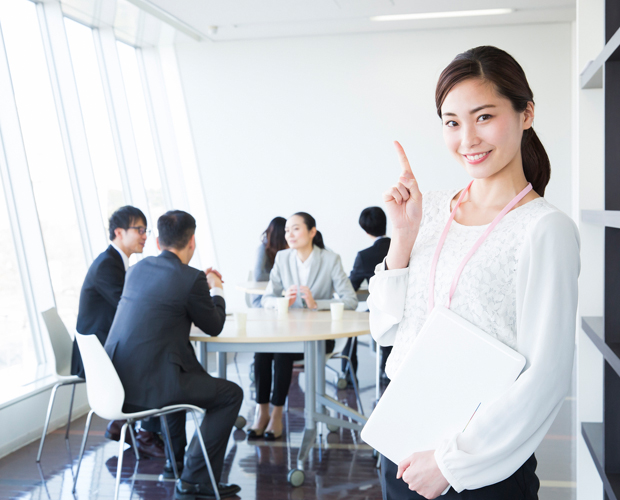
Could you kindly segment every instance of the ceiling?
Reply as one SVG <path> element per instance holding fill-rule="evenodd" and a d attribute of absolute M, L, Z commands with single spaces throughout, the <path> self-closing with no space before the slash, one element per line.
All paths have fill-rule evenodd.
<path fill-rule="evenodd" d="M 478 27 L 517 24 L 568 22 L 575 20 L 575 0 L 435 0 L 431 1 L 411 0 L 157 0 L 128 0 L 160 18 L 179 22 L 194 31 L 196 36 L 211 41 L 259 38 L 342 34 L 461 27 Z M 379 15 L 471 10 L 511 8 L 516 12 L 502 15 L 419 20 L 379 22 L 371 21 L 370 17 Z"/>

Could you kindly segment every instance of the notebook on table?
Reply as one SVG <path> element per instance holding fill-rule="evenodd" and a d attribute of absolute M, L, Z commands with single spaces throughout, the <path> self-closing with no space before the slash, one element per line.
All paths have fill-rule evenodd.
<path fill-rule="evenodd" d="M 396 464 L 413 453 L 436 449 L 442 440 L 459 432 L 467 432 L 466 428 L 471 420 L 475 419 L 475 413 L 491 403 L 514 383 L 525 365 L 526 360 L 523 356 L 448 309 L 440 306 L 434 308 L 422 328 L 398 371 L 394 376 L 363 429 L 361 435 L 365 442 Z"/>

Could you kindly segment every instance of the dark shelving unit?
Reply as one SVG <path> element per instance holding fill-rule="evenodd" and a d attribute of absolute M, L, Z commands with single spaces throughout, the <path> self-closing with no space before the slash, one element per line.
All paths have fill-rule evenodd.
<path fill-rule="evenodd" d="M 584 422 L 582 425 L 582 435 L 598 471 L 602 478 L 606 497 L 612 500 L 620 500 L 620 474 L 612 474 L 606 472 L 603 465 L 604 463 L 603 451 L 604 447 L 603 436 L 603 423 L 592 423 Z"/>
<path fill-rule="evenodd" d="M 602 88 L 604 93 L 604 117 L 605 197 L 604 210 L 582 210 L 581 217 L 583 222 L 603 226 L 605 230 L 604 270 L 604 317 L 582 317 L 582 329 L 604 357 L 603 423 L 582 423 L 582 435 L 603 482 L 605 500 L 620 500 L 620 123 L 617 118 L 620 114 L 620 2 L 616 0 L 605 0 L 605 47 L 594 61 L 589 64 L 581 74 L 581 89 Z"/>
<path fill-rule="evenodd" d="M 603 354 L 605 360 L 614 370 L 620 378 L 620 343 L 606 343 L 604 337 L 604 322 L 602 317 L 582 317 L 582 327 L 584 331 L 602 354 Z"/>
<path fill-rule="evenodd" d="M 618 228 L 620 228 L 620 210 L 581 210 L 581 218 L 583 222 L 599 226 Z"/>

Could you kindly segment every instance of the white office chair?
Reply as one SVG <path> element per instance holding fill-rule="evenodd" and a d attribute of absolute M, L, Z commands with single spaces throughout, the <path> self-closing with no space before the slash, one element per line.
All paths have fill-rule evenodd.
<path fill-rule="evenodd" d="M 114 499 L 118 499 L 123 458 L 123 450 L 127 428 L 129 428 L 136 459 L 140 459 L 135 442 L 132 425 L 135 421 L 151 417 L 162 417 L 162 425 L 175 475 L 178 479 L 178 473 L 171 444 L 166 415 L 181 410 L 187 410 L 191 412 L 194 420 L 197 435 L 204 456 L 216 499 L 220 499 L 216 481 L 211 466 L 204 441 L 200 431 L 200 427 L 197 414 L 204 414 L 204 410 L 195 406 L 187 404 L 180 404 L 154 409 L 131 413 L 123 413 L 122 408 L 125 397 L 125 393 L 119 377 L 110 359 L 96 336 L 75 333 L 85 369 L 88 400 L 92 409 L 88 415 L 85 427 L 72 491 L 75 492 L 80 467 L 87 439 L 93 413 L 106 420 L 127 420 L 121 429 L 116 477 L 115 494 Z"/>
<path fill-rule="evenodd" d="M 70 374 L 71 362 L 73 343 L 69 334 L 55 307 L 42 312 L 41 314 L 47 328 L 55 359 L 55 367 L 57 382 L 54 386 L 51 393 L 36 462 L 40 462 L 42 451 L 45 441 L 55 399 L 58 388 L 65 385 L 72 385 L 72 392 L 65 437 L 68 440 L 76 384 L 84 383 L 84 379 Z"/>
<path fill-rule="evenodd" d="M 333 352 L 326 355 L 326 362 L 332 359 L 344 359 L 346 362 L 346 367 L 345 372 L 348 372 L 352 382 L 358 406 L 359 412 L 364 414 L 363 408 L 355 374 L 354 373 L 350 357 L 343 354 L 348 338 L 337 338 L 336 340 Z M 326 363 L 326 367 L 336 373 L 337 378 L 336 387 L 339 389 L 344 389 L 347 387 L 347 383 L 346 379 L 342 377 L 342 373 Z M 357 341 L 357 337 L 353 337 L 352 339 L 351 352 L 355 348 Z"/>

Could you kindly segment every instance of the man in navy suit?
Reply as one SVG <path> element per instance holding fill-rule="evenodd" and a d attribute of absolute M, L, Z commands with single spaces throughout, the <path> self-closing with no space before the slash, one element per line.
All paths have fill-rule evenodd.
<path fill-rule="evenodd" d="M 383 261 L 388 252 L 391 239 L 385 236 L 387 223 L 386 215 L 380 207 L 368 207 L 362 211 L 359 219 L 359 223 L 361 227 L 373 241 L 373 245 L 359 252 L 356 257 L 353 268 L 349 277 L 354 289 L 357 291 L 364 280 L 369 280 L 374 275 L 376 266 Z M 349 339 L 343 353 L 351 358 L 351 363 L 355 373 L 357 370 L 357 348 L 356 343 L 351 350 L 352 343 L 352 339 Z M 382 370 L 384 370 L 387 357 L 391 351 L 391 347 L 382 347 Z M 343 359 L 342 368 L 343 372 L 346 368 L 346 361 Z M 350 376 L 347 372 L 347 380 Z"/>
<path fill-rule="evenodd" d="M 109 219 L 109 237 L 112 244 L 93 261 L 88 271 L 81 290 L 76 330 L 80 333 L 96 335 L 102 344 L 106 342 L 121 296 L 129 263 L 129 257 L 135 253 L 142 253 L 148 234 L 146 218 L 141 210 L 132 206 L 124 206 L 115 211 Z M 148 430 L 140 429 L 137 434 L 137 446 L 142 453 L 154 457 L 164 457 L 162 442 Z M 82 361 L 76 341 L 74 341 L 73 348 L 71 374 L 85 377 Z M 118 440 L 123 422 L 111 421 L 106 432 L 106 437 L 113 440 Z"/>
<path fill-rule="evenodd" d="M 183 403 L 195 405 L 207 411 L 199 430 L 203 436 L 216 480 L 220 480 L 228 441 L 243 399 L 243 390 L 232 382 L 210 376 L 199 363 L 189 338 L 192 323 L 210 336 L 218 336 L 224 327 L 226 315 L 221 276 L 211 268 L 203 272 L 188 265 L 196 247 L 195 235 L 196 221 L 189 213 L 173 209 L 158 219 L 158 246 L 162 251 L 159 256 L 145 258 L 130 268 L 119 305 L 105 347 L 117 371 L 125 392 L 124 410 L 131 412 Z M 193 500 L 197 498 L 213 498 L 214 494 L 199 441 L 194 437 L 189 447 L 181 477 L 177 482 L 175 495 L 178 500 Z M 175 458 L 182 465 L 185 454 L 185 412 L 167 415 Z M 241 489 L 235 484 L 218 484 L 218 490 L 222 498 L 233 496 Z"/>

